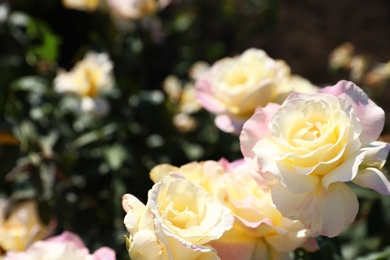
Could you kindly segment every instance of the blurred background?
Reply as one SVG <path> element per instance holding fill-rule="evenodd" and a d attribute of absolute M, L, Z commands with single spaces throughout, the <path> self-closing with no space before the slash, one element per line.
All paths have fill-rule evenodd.
<path fill-rule="evenodd" d="M 213 116 L 195 104 L 193 93 L 184 91 L 192 88 L 195 80 L 194 64 L 211 64 L 222 58 L 238 55 L 249 48 L 263 49 L 271 58 L 284 60 L 294 73 L 303 76 L 317 86 L 333 85 L 340 79 L 352 80 L 364 89 L 388 113 L 382 140 L 389 140 L 390 61 L 390 2 L 385 0 L 304 1 L 272 0 L 226 0 L 222 1 L 190 0 L 159 0 L 135 14 L 125 12 L 112 1 L 88 1 L 32 0 L 1 0 L 0 5 L 0 132 L 0 197 L 7 202 L 7 207 L 0 207 L 0 226 L 20 206 L 28 200 L 36 203 L 43 232 L 41 237 L 69 230 L 79 234 L 91 251 L 101 246 L 108 246 L 116 250 L 118 259 L 128 259 L 124 237 L 127 233 L 123 224 L 124 212 L 121 205 L 121 196 L 126 193 L 132 193 L 145 202 L 152 184 L 148 175 L 151 168 L 159 163 L 168 163 L 179 166 L 192 161 L 217 160 L 224 157 L 230 160 L 241 158 L 237 136 L 222 132 L 215 127 Z M 310 254 L 300 250 L 295 251 L 295 259 L 386 259 L 390 258 L 390 199 L 366 190 L 357 190 L 361 207 L 357 220 L 336 239 L 318 238 L 321 248 L 319 252 Z M 106 54 L 112 64 L 113 85 L 103 96 L 110 109 L 104 113 L 85 113 L 77 107 L 81 95 L 63 93 L 56 88 L 56 79 L 60 72 L 69 71 L 91 51 Z M 0 254 L 9 250 L 0 234 Z"/>

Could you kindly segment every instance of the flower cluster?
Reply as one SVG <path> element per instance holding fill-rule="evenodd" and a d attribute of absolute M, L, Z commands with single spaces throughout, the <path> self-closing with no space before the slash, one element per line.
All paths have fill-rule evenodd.
<path fill-rule="evenodd" d="M 38 205 L 37 201 L 33 200 L 24 201 L 20 202 L 15 205 L 12 201 L 1 199 L 0 202 L 0 253 L 5 255 L 0 255 L 0 259 L 9 260 L 25 260 L 46 259 L 54 260 L 58 259 L 97 260 L 116 260 L 115 252 L 110 248 L 106 247 L 102 247 L 92 254 L 90 254 L 88 249 L 78 235 L 65 230 L 62 234 L 56 236 L 52 236 L 56 227 L 56 220 L 53 219 L 49 224 L 44 224 L 40 217 L 38 210 Z"/>
<path fill-rule="evenodd" d="M 386 142 L 377 141 L 384 127 L 384 111 L 378 106 L 354 83 L 340 80 L 336 85 L 320 88 L 315 87 L 306 81 L 289 75 L 289 69 L 284 63 L 270 59 L 263 51 L 252 49 L 233 59 L 227 58 L 216 63 L 196 81 L 197 98 L 205 108 L 217 115 L 215 123 L 221 129 L 239 134 L 243 158 L 232 163 L 226 160 L 194 162 L 178 167 L 167 164 L 156 165 L 150 172 L 150 177 L 155 184 L 149 192 L 146 205 L 129 193 L 123 196 L 123 208 L 127 212 L 124 222 L 129 233 L 128 248 L 131 259 L 178 259 L 179 255 L 184 255 L 189 259 L 289 259 L 290 253 L 300 247 L 308 251 L 318 250 L 316 236 L 336 237 L 348 225 L 354 221 L 359 209 L 359 203 L 350 183 L 374 190 L 383 195 L 390 195 L 390 183 L 382 171 L 390 148 Z"/>
<path fill-rule="evenodd" d="M 217 161 L 194 162 L 178 167 L 164 164 L 156 166 L 150 173 L 151 179 L 156 183 L 149 192 L 148 201 L 145 205 L 129 193 L 123 196 L 123 208 L 127 212 L 124 222 L 130 234 L 128 250 L 131 259 L 178 259 L 183 256 L 187 259 L 248 259 L 277 259 L 288 256 L 288 253 L 305 244 L 308 249 L 316 249 L 316 243 L 311 238 L 311 232 L 303 226 L 301 222 L 283 217 L 272 201 L 269 186 L 265 183 L 261 187 L 249 173 L 249 169 L 243 160 L 230 163 L 224 159 Z"/>
<path fill-rule="evenodd" d="M 387 160 L 390 149 L 390 110 L 386 100 L 390 97 L 390 61 L 375 59 L 386 56 L 386 50 L 378 48 L 373 52 L 365 45 L 341 34 L 335 38 L 348 40 L 329 53 L 329 38 L 295 30 L 313 29 L 311 25 L 295 28 L 296 23 L 289 23 L 290 12 L 315 26 L 327 20 L 290 6 L 288 1 L 276 6 L 274 1 L 112 0 L 0 1 L 0 84 L 4 93 L 0 97 L 0 259 L 84 260 L 143 259 L 149 260 L 208 259 L 237 260 L 359 259 L 390 258 L 390 186 Z M 337 1 L 328 1 L 327 7 L 337 7 Z M 373 39 L 376 32 L 362 38 Z"/>

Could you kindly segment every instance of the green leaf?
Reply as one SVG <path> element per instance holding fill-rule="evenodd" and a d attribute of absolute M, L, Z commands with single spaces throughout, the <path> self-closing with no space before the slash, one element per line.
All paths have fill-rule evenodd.
<path fill-rule="evenodd" d="M 117 144 L 110 147 L 107 147 L 104 151 L 104 156 L 107 162 L 112 170 L 118 170 L 123 164 L 127 156 L 126 155 L 127 153 L 123 146 Z"/>
<path fill-rule="evenodd" d="M 105 137 L 117 131 L 117 125 L 113 123 L 105 126 L 100 129 L 89 132 L 81 136 L 72 142 L 71 145 L 72 146 L 76 149 L 84 146 L 99 140 L 101 139 L 105 139 Z"/>

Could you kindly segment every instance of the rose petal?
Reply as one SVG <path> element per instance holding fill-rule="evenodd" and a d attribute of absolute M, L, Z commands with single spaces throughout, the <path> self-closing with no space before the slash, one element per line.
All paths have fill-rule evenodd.
<path fill-rule="evenodd" d="M 148 230 L 141 230 L 132 236 L 132 241 L 131 246 L 129 251 L 131 259 L 157 260 L 162 259 L 162 253 L 161 246 L 158 241 L 154 231 Z"/>
<path fill-rule="evenodd" d="M 144 213 L 146 207 L 139 199 L 134 196 L 130 194 L 125 194 L 122 198 L 122 206 L 125 211 L 127 213 L 124 220 L 124 223 L 128 231 L 133 235 L 138 231 L 138 227 L 140 219 Z"/>
<path fill-rule="evenodd" d="M 163 176 L 171 172 L 178 172 L 179 170 L 179 168 L 175 166 L 168 164 L 161 164 L 156 166 L 150 171 L 149 175 L 150 179 L 155 183 L 159 182 Z"/>
<path fill-rule="evenodd" d="M 373 168 L 367 168 L 362 170 L 357 174 L 357 175 L 352 181 L 356 184 L 362 187 L 372 189 L 383 195 L 390 195 L 390 183 L 386 177 L 379 169 Z"/>
<path fill-rule="evenodd" d="M 280 176 L 282 177 L 280 181 L 284 186 L 288 187 L 288 190 L 292 192 L 297 193 L 309 192 L 313 191 L 319 182 L 319 177 L 315 175 L 302 175 L 294 171 L 292 171 L 286 167 L 281 163 L 277 163 L 278 171 L 275 175 Z"/>
<path fill-rule="evenodd" d="M 320 249 L 320 247 L 316 239 L 317 238 L 311 237 L 313 238 L 308 238 L 301 246 L 304 250 L 310 252 L 314 252 Z"/>
<path fill-rule="evenodd" d="M 215 121 L 216 126 L 221 130 L 228 133 L 240 134 L 241 131 L 244 123 L 245 123 L 245 120 L 235 120 L 231 117 L 225 114 L 221 114 L 221 115 L 216 116 Z"/>
<path fill-rule="evenodd" d="M 197 89 L 197 93 L 196 97 L 200 104 L 207 110 L 211 112 L 219 114 L 225 112 L 225 106 L 219 101 L 215 98 L 215 93 L 212 92 L 212 88 L 208 85 L 212 84 L 209 80 L 205 78 L 200 78 L 202 79 L 197 80 L 195 84 L 195 88 Z"/>
<path fill-rule="evenodd" d="M 272 194 L 273 202 L 283 215 L 292 219 L 298 219 L 309 229 L 316 235 L 324 235 L 330 237 L 335 237 L 342 231 L 344 227 L 352 223 L 355 218 L 358 211 L 359 205 L 356 195 L 353 192 L 345 183 L 332 183 L 327 190 L 319 186 L 315 191 L 311 192 L 298 194 L 290 192 L 281 184 L 272 187 Z"/>
<path fill-rule="evenodd" d="M 63 243 L 65 244 L 70 243 L 74 245 L 78 248 L 80 249 L 84 249 L 85 248 L 85 244 L 84 243 L 79 236 L 73 233 L 68 231 L 65 231 L 60 234 L 60 235 L 52 237 L 46 240 L 48 242 L 54 242 Z"/>
<path fill-rule="evenodd" d="M 259 107 L 251 118 L 246 121 L 244 125 L 239 138 L 240 138 L 241 151 L 244 156 L 245 160 L 254 167 L 258 169 L 257 164 L 256 155 L 253 149 L 258 141 L 266 137 L 271 133 L 268 127 L 268 122 L 272 116 L 280 106 L 276 104 L 270 103 L 264 108 Z"/>
<path fill-rule="evenodd" d="M 390 148 L 390 144 L 383 142 L 378 141 L 374 141 L 367 146 L 361 149 L 365 152 L 365 156 L 364 159 L 362 163 L 362 166 L 369 166 L 381 169 L 384 165 L 388 156 Z"/>
<path fill-rule="evenodd" d="M 86 113 L 92 113 L 93 115 L 100 116 L 106 115 L 109 111 L 109 105 L 106 100 L 105 100 L 101 98 L 92 98 L 88 96 L 83 96 L 81 100 L 80 109 L 81 112 Z"/>
<path fill-rule="evenodd" d="M 274 248 L 278 251 L 288 253 L 293 251 L 302 245 L 303 243 L 307 238 L 310 233 L 308 230 L 304 229 L 302 223 L 298 221 L 295 221 L 288 229 L 286 233 L 283 234 L 277 233 L 273 235 L 265 237 L 265 240 Z"/>
<path fill-rule="evenodd" d="M 340 182 L 347 182 L 353 180 L 356 176 L 358 172 L 359 168 L 359 166 L 363 160 L 365 155 L 364 151 L 359 151 L 352 156 L 345 162 L 330 172 L 327 173 L 322 179 L 322 183 L 326 189 L 331 183 Z"/>
<path fill-rule="evenodd" d="M 92 256 L 93 260 L 114 260 L 116 259 L 116 255 L 115 251 L 110 248 L 106 247 L 101 247 L 103 248 L 99 248 L 98 250 L 94 252 Z"/>
<path fill-rule="evenodd" d="M 229 243 L 228 241 L 224 242 L 217 241 L 213 241 L 211 244 L 212 247 L 216 249 L 220 258 L 224 260 L 234 260 L 238 259 L 242 260 L 263 259 L 268 259 L 268 253 L 269 249 L 262 239 L 246 239 L 241 237 L 240 241 L 233 240 Z"/>
<path fill-rule="evenodd" d="M 362 133 L 360 137 L 363 146 L 371 142 L 376 140 L 380 135 L 382 131 L 384 126 L 385 116 L 383 109 L 378 106 L 368 97 L 366 93 L 352 82 L 343 80 L 344 81 L 339 81 L 336 85 L 324 88 L 318 91 L 321 93 L 325 93 L 337 96 L 338 97 L 344 99 L 348 102 L 354 107 L 356 115 L 362 123 Z"/>

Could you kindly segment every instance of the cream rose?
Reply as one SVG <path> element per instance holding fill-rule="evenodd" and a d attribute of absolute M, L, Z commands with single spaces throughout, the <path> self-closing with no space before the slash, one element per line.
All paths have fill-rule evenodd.
<path fill-rule="evenodd" d="M 272 200 L 284 216 L 300 220 L 315 233 L 332 237 L 338 235 L 344 227 L 353 221 L 358 211 L 358 202 L 356 196 L 344 182 L 352 181 L 361 186 L 371 188 L 383 194 L 390 194 L 390 184 L 381 171 L 389 149 L 387 144 L 375 141 L 379 136 L 384 126 L 384 112 L 370 100 L 364 92 L 351 82 L 341 81 L 337 85 L 325 88 L 314 94 L 305 94 L 293 93 L 280 107 L 273 105 L 259 110 L 245 124 L 240 138 L 242 151 L 247 160 L 252 166 L 256 166 L 259 174 L 272 173 L 281 182 L 272 187 Z"/>
<path fill-rule="evenodd" d="M 54 86 L 57 93 L 70 93 L 80 97 L 80 105 L 79 109 L 81 112 L 90 113 L 98 115 L 103 115 L 107 113 L 109 109 L 109 105 L 106 100 L 100 97 L 105 93 L 111 90 L 114 85 L 113 72 L 113 64 L 106 53 L 102 53 L 88 52 L 83 59 L 75 65 L 69 73 L 61 69 L 54 80 Z"/>
<path fill-rule="evenodd" d="M 208 245 L 212 241 L 221 237 L 223 233 L 231 228 L 234 220 L 228 209 L 212 198 L 212 196 L 200 186 L 196 184 L 176 173 L 172 173 L 162 177 L 160 181 L 155 184 L 148 194 L 148 201 L 146 205 L 142 203 L 132 195 L 126 194 L 123 198 L 123 206 L 127 214 L 124 221 L 126 227 L 130 233 L 129 254 L 132 259 L 219 259 L 214 249 Z"/>
<path fill-rule="evenodd" d="M 289 66 L 283 61 L 270 58 L 263 50 L 257 49 L 249 49 L 237 57 L 221 59 L 213 64 L 209 70 L 205 73 L 196 81 L 197 97 L 202 106 L 209 111 L 217 115 L 215 122 L 220 129 L 226 132 L 234 132 L 238 133 L 241 129 L 242 125 L 254 112 L 258 106 L 265 106 L 270 102 L 283 102 L 290 92 L 291 93 L 290 70 Z"/>
<path fill-rule="evenodd" d="M 36 241 L 44 238 L 52 232 L 53 227 L 49 228 L 49 226 L 44 224 L 43 223 L 39 215 L 37 202 L 33 200 L 25 201 L 17 204 L 6 219 L 6 209 L 10 207 L 10 201 L 0 199 L 0 249 L 6 252 L 9 251 L 23 251 L 31 244 Z"/>
<path fill-rule="evenodd" d="M 97 10 L 100 4 L 100 0 L 62 0 L 63 5 L 67 8 L 72 9 L 76 9 L 82 11 L 89 11 L 89 12 Z"/>
<path fill-rule="evenodd" d="M 240 160 L 230 163 L 224 159 L 217 161 L 194 162 L 178 167 L 165 164 L 156 166 L 151 172 L 151 179 L 157 181 L 170 172 L 178 172 L 190 180 L 201 185 L 221 203 L 230 209 L 235 219 L 234 224 L 232 229 L 224 233 L 220 239 L 209 242 L 218 252 L 218 256 L 223 260 L 236 259 L 246 260 L 255 259 L 289 259 L 289 253 L 313 240 L 310 236 L 311 234 L 298 220 L 294 221 L 283 217 L 272 201 L 270 190 L 267 181 L 258 179 L 257 183 L 250 174 L 248 165 L 242 160 Z M 314 247 L 309 249 L 315 249 L 317 243 L 313 243 Z"/>
<path fill-rule="evenodd" d="M 242 160 L 230 163 L 225 160 L 220 160 L 219 163 L 224 169 L 225 173 L 224 188 L 219 190 L 219 198 L 232 212 L 235 218 L 235 222 L 233 228 L 222 236 L 218 241 L 214 241 L 211 245 L 219 251 L 219 256 L 223 259 L 290 259 L 289 254 L 299 247 L 305 246 L 307 241 L 316 244 L 314 238 L 311 238 L 311 232 L 305 228 L 303 224 L 297 220 L 291 220 L 283 216 L 273 203 L 269 183 L 263 179 L 257 179 L 257 181 L 251 176 L 249 166 Z M 231 257 L 240 252 L 240 256 Z M 314 250 L 319 247 L 314 245 Z"/>
<path fill-rule="evenodd" d="M 120 19 L 129 19 L 133 20 L 138 19 L 151 14 L 157 10 L 157 4 L 156 0 L 107 0 L 107 4 L 114 16 Z"/>

